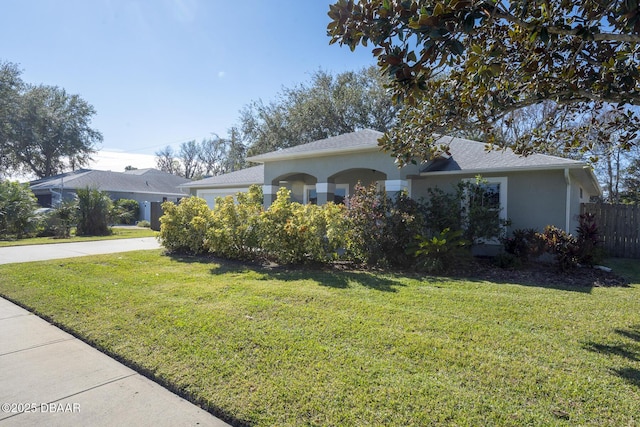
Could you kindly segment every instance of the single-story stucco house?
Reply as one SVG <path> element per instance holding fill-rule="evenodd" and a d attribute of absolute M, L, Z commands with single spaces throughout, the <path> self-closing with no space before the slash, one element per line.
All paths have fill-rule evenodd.
<path fill-rule="evenodd" d="M 437 187 L 450 192 L 456 183 L 482 176 L 498 198 L 502 217 L 511 221 L 510 229 L 533 228 L 540 230 L 551 224 L 574 233 L 577 226 L 580 205 L 601 194 L 600 187 L 593 172 L 584 162 L 552 156 L 538 154 L 522 157 L 510 151 L 486 151 L 484 143 L 459 138 L 443 136 L 437 143 L 450 146 L 447 154 L 420 164 L 398 167 L 391 156 L 380 149 L 377 142 L 383 133 L 366 129 L 252 157 L 246 160 L 260 165 L 231 173 L 181 185 L 193 195 L 204 198 L 210 206 L 214 206 L 215 198 L 247 190 L 251 184 L 263 185 L 265 208 L 272 203 L 280 186 L 291 190 L 293 200 L 303 203 L 325 203 L 332 200 L 338 202 L 353 192 L 355 186 L 359 181 L 364 185 L 375 183 L 389 195 L 405 190 L 414 199 L 429 198 L 428 189 Z"/>
<path fill-rule="evenodd" d="M 77 190 L 89 187 L 108 192 L 112 200 L 125 199 L 137 200 L 140 205 L 140 219 L 150 220 L 150 204 L 155 202 L 172 201 L 176 202 L 189 194 L 179 186 L 191 180 L 154 169 L 138 169 L 121 172 L 116 172 L 85 169 L 80 169 L 75 171 L 65 173 L 29 182 L 30 188 L 38 199 L 38 203 L 43 207 L 55 207 L 63 200 L 69 200 L 74 198 Z"/>

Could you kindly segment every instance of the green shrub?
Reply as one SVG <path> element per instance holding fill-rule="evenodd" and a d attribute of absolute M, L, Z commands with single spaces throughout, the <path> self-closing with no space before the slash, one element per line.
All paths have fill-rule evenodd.
<path fill-rule="evenodd" d="M 577 240 L 570 234 L 552 225 L 548 225 L 540 235 L 539 235 L 543 242 L 544 242 L 546 251 L 554 255 L 559 270 L 564 271 L 570 270 L 578 265 L 579 257 L 578 258 L 579 249 Z"/>
<path fill-rule="evenodd" d="M 0 238 L 4 239 L 11 238 L 15 238 L 19 239 L 33 235 L 37 232 L 38 219 L 35 211 L 38 207 L 37 200 L 27 184 L 21 184 L 17 182 L 5 181 L 0 181 Z"/>
<path fill-rule="evenodd" d="M 108 193 L 94 188 L 77 189 L 78 211 L 78 215 L 76 235 L 81 236 L 102 236 L 111 234 L 111 230 L 109 227 L 109 216 L 112 206 L 112 202 Z"/>
<path fill-rule="evenodd" d="M 285 188 L 280 188 L 275 201 L 267 210 L 262 212 L 260 220 L 261 247 L 268 258 L 280 264 L 291 264 L 302 263 L 308 259 L 306 249 L 309 244 L 305 241 L 309 236 L 308 230 L 309 226 L 307 221 L 303 214 L 304 206 L 299 203 L 290 201 L 290 191 Z"/>
<path fill-rule="evenodd" d="M 322 206 L 319 216 L 314 219 L 313 226 L 316 230 L 316 235 L 322 242 L 322 249 L 317 253 L 321 256 L 326 260 L 333 260 L 337 259 L 343 254 L 347 244 L 347 233 L 349 229 L 349 223 L 346 216 L 346 206 L 342 204 L 328 203 Z M 321 258 L 317 256 L 316 261 L 321 261 Z"/>
<path fill-rule="evenodd" d="M 426 226 L 430 235 L 434 236 L 447 228 L 453 231 L 462 230 L 465 239 L 474 244 L 501 239 L 508 221 L 500 220 L 500 208 L 495 206 L 494 198 L 486 185 L 487 181 L 478 176 L 475 181 L 463 181 L 456 184 L 451 192 L 446 192 L 437 187 L 428 189 L 429 196 L 425 205 L 426 217 Z"/>
<path fill-rule="evenodd" d="M 347 222 L 345 216 L 345 206 L 341 204 L 336 204 L 331 202 L 321 206 L 309 204 L 300 206 L 294 213 L 298 217 L 296 221 L 300 225 L 299 232 L 303 237 L 304 246 L 303 250 L 308 261 L 325 263 L 338 258 L 338 253 L 346 244 L 346 240 L 345 236 L 347 229 Z"/>
<path fill-rule="evenodd" d="M 177 204 L 170 202 L 166 202 L 162 204 L 163 214 L 160 218 L 161 227 L 158 237 L 162 245 L 170 251 L 183 253 L 200 254 L 206 252 L 206 248 L 205 241 L 208 229 L 212 224 L 212 213 L 204 199 L 193 196 L 184 198 Z"/>
<path fill-rule="evenodd" d="M 134 224 L 138 217 L 140 209 L 139 204 L 136 200 L 130 199 L 117 199 L 113 204 L 111 212 L 111 218 L 114 223 L 127 225 Z"/>
<path fill-rule="evenodd" d="M 526 264 L 532 258 L 540 257 L 545 249 L 545 243 L 535 229 L 517 229 L 512 232 L 512 236 L 507 238 L 501 239 L 506 253 L 514 256 L 520 260 L 521 264 Z"/>
<path fill-rule="evenodd" d="M 518 269 L 522 267 L 523 263 L 522 259 L 515 255 L 510 253 L 500 253 L 492 258 L 492 263 L 496 266 L 503 269 Z"/>
<path fill-rule="evenodd" d="M 295 264 L 311 262 L 327 262 L 337 258 L 339 250 L 346 244 L 345 235 L 348 229 L 344 206 L 330 203 L 320 206 L 310 204 L 304 205 L 290 201 L 290 191 L 282 187 L 278 192 L 276 200 L 267 210 L 262 212 L 258 226 L 260 246 L 266 257 L 280 264 Z"/>
<path fill-rule="evenodd" d="M 416 257 L 417 261 L 416 265 L 418 269 L 432 273 L 439 273 L 448 271 L 458 264 L 465 262 L 471 256 L 467 246 L 471 243 L 464 239 L 462 230 L 451 230 L 447 228 L 434 236 L 416 236 L 417 243 L 413 247 L 408 249 L 408 253 Z"/>
<path fill-rule="evenodd" d="M 604 256 L 604 250 L 601 246 L 600 235 L 594 214 L 589 213 L 579 215 L 579 225 L 577 229 L 578 259 L 581 264 L 592 266 L 603 260 Z"/>
<path fill-rule="evenodd" d="M 136 224 L 138 227 L 149 228 L 151 227 L 151 223 L 147 220 L 140 220 L 142 221 L 138 221 Z"/>
<path fill-rule="evenodd" d="M 429 196 L 428 200 L 425 205 L 426 216 L 425 220 L 427 229 L 431 235 L 438 235 L 441 231 L 446 229 L 453 230 L 462 230 L 463 226 L 462 221 L 462 193 L 459 191 L 448 193 L 437 187 L 427 189 Z"/>
<path fill-rule="evenodd" d="M 475 244 L 491 241 L 499 240 L 504 237 L 505 226 L 509 223 L 500 219 L 500 206 L 495 204 L 496 200 L 492 192 L 488 189 L 486 180 L 479 176 L 473 181 L 464 181 L 458 184 L 457 189 L 458 196 L 461 201 L 461 214 L 464 237 L 469 241 Z"/>
<path fill-rule="evenodd" d="M 371 265 L 380 264 L 385 258 L 383 247 L 383 240 L 385 236 L 385 229 L 387 205 L 386 194 L 379 192 L 374 184 L 364 188 L 359 182 L 354 189 L 354 193 L 348 199 L 347 219 L 349 223 L 349 228 L 347 236 L 347 252 L 349 257 L 355 261 Z"/>
<path fill-rule="evenodd" d="M 400 267 L 411 267 L 415 262 L 415 258 L 407 253 L 407 248 L 413 244 L 415 240 L 415 236 L 424 233 L 425 224 L 424 215 L 424 207 L 414 200 L 409 197 L 406 192 L 401 192 L 393 199 L 387 200 L 386 208 L 384 233 L 381 245 L 385 258 L 390 265 Z"/>
<path fill-rule="evenodd" d="M 78 205 L 77 200 L 64 200 L 58 207 L 47 212 L 40 216 L 40 224 L 38 234 L 39 237 L 43 237 L 70 238 L 72 228 L 76 225 L 78 214 Z"/>
<path fill-rule="evenodd" d="M 206 246 L 209 251 L 219 256 L 234 259 L 249 260 L 256 259 L 260 254 L 260 215 L 262 211 L 263 198 L 261 187 L 253 184 L 247 193 L 240 193 L 236 194 L 237 204 L 232 196 L 216 198 L 216 204 L 212 216 L 212 224 L 206 235 Z"/>
<path fill-rule="evenodd" d="M 365 187 L 358 183 L 355 187 L 354 192 L 348 199 L 348 206 L 346 214 L 349 225 L 347 232 L 347 254 L 353 260 L 370 265 L 388 265 L 400 267 L 407 267 L 412 265 L 415 261 L 413 257 L 407 255 L 406 248 L 412 244 L 414 236 L 424 231 L 424 215 L 422 206 L 402 192 L 393 199 L 387 198 L 385 193 L 378 191 L 375 184 Z"/>

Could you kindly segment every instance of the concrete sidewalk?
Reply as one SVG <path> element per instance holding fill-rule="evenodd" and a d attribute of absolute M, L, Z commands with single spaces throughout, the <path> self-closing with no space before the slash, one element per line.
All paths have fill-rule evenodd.
<path fill-rule="evenodd" d="M 0 426 L 130 426 L 227 426 L 227 424 L 69 334 L 7 300 L 0 298 Z M 154 249 L 158 247 L 155 237 L 94 242 L 0 248 L 0 263 L 21 262 L 143 249 Z"/>
<path fill-rule="evenodd" d="M 93 255 L 124 252 L 138 250 L 158 249 L 162 248 L 155 237 L 149 237 L 145 238 L 139 238 L 95 241 L 22 246 L 0 247 L 0 264 L 14 263 L 36 261 Z"/>

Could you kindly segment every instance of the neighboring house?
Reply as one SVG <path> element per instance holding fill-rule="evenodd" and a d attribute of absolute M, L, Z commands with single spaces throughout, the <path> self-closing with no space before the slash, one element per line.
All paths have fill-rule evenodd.
<path fill-rule="evenodd" d="M 150 204 L 154 202 L 172 201 L 176 202 L 187 195 L 179 186 L 190 180 L 154 169 L 139 169 L 122 172 L 116 172 L 85 169 L 75 171 L 33 181 L 29 183 L 31 189 L 36 196 L 41 207 L 55 207 L 62 200 L 69 200 L 75 197 L 77 189 L 92 188 L 108 192 L 112 200 L 125 199 L 132 199 L 139 202 L 141 209 L 141 219 L 149 219 Z"/>
<path fill-rule="evenodd" d="M 329 201 L 340 201 L 354 191 L 354 187 L 359 181 L 364 185 L 375 183 L 391 196 L 404 189 L 414 199 L 429 198 L 428 189 L 438 187 L 446 191 L 453 191 L 453 186 L 463 180 L 473 179 L 480 175 L 488 181 L 489 188 L 493 191 L 502 216 L 511 220 L 510 229 L 533 228 L 541 230 L 549 223 L 574 233 L 581 204 L 602 193 L 591 169 L 583 162 L 552 156 L 538 154 L 522 157 L 509 150 L 487 152 L 482 142 L 444 136 L 436 143 L 449 145 L 448 153 L 425 163 L 398 168 L 391 156 L 381 151 L 377 141 L 383 134 L 372 130 L 363 130 L 247 158 L 247 161 L 262 164 L 242 171 L 181 185 L 195 195 L 203 197 L 213 206 L 212 196 L 245 191 L 251 183 L 263 185 L 265 206 L 270 206 L 280 186 L 291 190 L 293 200 L 303 203 L 325 203 Z"/>

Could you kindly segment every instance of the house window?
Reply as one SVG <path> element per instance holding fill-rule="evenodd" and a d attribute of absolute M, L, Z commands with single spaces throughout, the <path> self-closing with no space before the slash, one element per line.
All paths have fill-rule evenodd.
<path fill-rule="evenodd" d="M 344 202 L 346 198 L 349 194 L 349 184 L 336 184 L 334 191 L 334 203 L 339 204 Z M 306 204 L 308 203 L 313 204 L 317 204 L 317 193 L 315 185 L 305 185 L 304 188 L 303 202 Z"/>
<path fill-rule="evenodd" d="M 488 211 L 497 213 L 495 217 L 501 227 L 507 220 L 507 177 L 492 177 L 490 178 L 483 178 L 479 186 L 480 191 L 473 195 L 467 194 L 464 201 L 466 211 L 469 212 L 473 204 L 479 204 L 487 209 Z M 467 182 L 475 183 L 476 179 L 468 179 Z M 488 241 L 487 243 L 499 243 L 496 241 Z"/>
<path fill-rule="evenodd" d="M 305 185 L 304 203 L 307 204 L 317 204 L 317 194 L 315 186 L 316 185 L 310 186 Z"/>
<path fill-rule="evenodd" d="M 334 203 L 339 204 L 344 204 L 345 200 L 348 195 L 348 184 L 338 184 L 335 189 L 334 196 Z"/>

